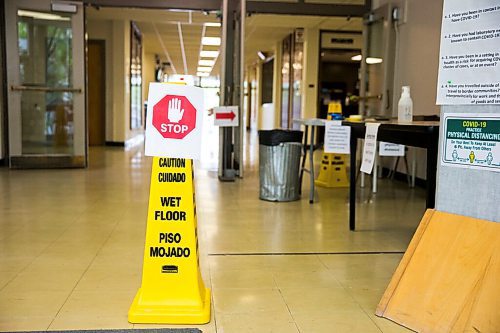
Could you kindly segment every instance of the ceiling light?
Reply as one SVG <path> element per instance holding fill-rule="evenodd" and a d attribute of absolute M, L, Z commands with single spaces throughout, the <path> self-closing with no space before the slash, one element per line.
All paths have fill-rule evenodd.
<path fill-rule="evenodd" d="M 197 72 L 197 76 L 204 77 L 208 77 L 210 74 L 211 73 L 205 72 Z"/>
<path fill-rule="evenodd" d="M 219 22 L 205 22 L 204 24 L 205 26 L 214 27 L 221 27 L 221 23 Z"/>
<path fill-rule="evenodd" d="M 356 55 L 352 57 L 351 56 L 351 60 L 356 61 L 361 61 L 362 59 L 362 55 L 360 54 L 358 55 Z"/>
<path fill-rule="evenodd" d="M 214 58 L 218 57 L 219 52 L 217 51 L 201 51 L 200 53 L 200 57 L 210 58 Z"/>
<path fill-rule="evenodd" d="M 369 57 L 366 59 L 366 63 L 369 64 L 378 64 L 383 62 L 383 59 L 381 58 Z"/>
<path fill-rule="evenodd" d="M 264 61 L 266 58 L 266 56 L 262 51 L 258 51 L 257 53 L 260 59 Z"/>
<path fill-rule="evenodd" d="M 201 59 L 200 58 L 198 65 L 201 66 L 214 66 L 215 62 L 215 60 Z"/>
<path fill-rule="evenodd" d="M 205 67 L 199 66 L 197 69 L 198 72 L 206 72 L 210 73 L 212 71 L 212 67 Z"/>
<path fill-rule="evenodd" d="M 23 10 L 18 10 L 17 12 L 18 16 L 29 17 L 36 19 L 49 20 L 70 21 L 70 17 L 65 17 L 55 14 L 46 13 L 33 11 Z"/>
<path fill-rule="evenodd" d="M 216 46 L 220 46 L 221 42 L 221 38 L 219 37 L 202 37 L 202 44 L 205 45 Z"/>

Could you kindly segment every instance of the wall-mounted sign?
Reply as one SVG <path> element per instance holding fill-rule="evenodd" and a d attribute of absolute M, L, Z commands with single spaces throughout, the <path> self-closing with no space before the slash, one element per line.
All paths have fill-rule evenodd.
<path fill-rule="evenodd" d="M 446 166 L 479 169 L 500 172 L 500 115 L 485 114 L 480 116 L 476 114 L 455 114 L 451 113 L 444 116 L 444 130 L 442 151 L 441 158 L 441 165 Z"/>
<path fill-rule="evenodd" d="M 473 105 L 500 104 L 500 4 L 498 0 L 445 0 L 443 7 L 443 17 L 442 22 L 437 95 L 437 104 L 444 105 Z"/>
<path fill-rule="evenodd" d="M 239 115 L 238 106 L 222 106 L 213 108 L 214 112 L 214 126 L 231 127 L 235 127 L 239 125 Z"/>

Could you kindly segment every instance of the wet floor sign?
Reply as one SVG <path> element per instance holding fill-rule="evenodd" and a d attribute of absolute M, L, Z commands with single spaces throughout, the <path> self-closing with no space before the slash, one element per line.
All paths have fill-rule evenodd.
<path fill-rule="evenodd" d="M 129 310 L 128 319 L 131 323 L 186 324 L 202 324 L 210 321 L 210 290 L 205 287 L 200 273 L 198 254 L 196 209 L 194 192 L 193 159 L 199 158 L 201 147 L 201 127 L 203 123 L 203 89 L 182 84 L 178 85 L 155 83 L 151 83 L 149 87 L 146 126 L 145 154 L 153 157 L 147 225 L 143 267 L 142 284 Z"/>
<path fill-rule="evenodd" d="M 335 187 L 349 187 L 349 181 L 347 177 L 346 164 L 347 159 L 345 154 L 324 153 L 322 157 L 321 166 L 318 177 L 315 181 L 315 184 L 318 186 L 330 188 Z"/>
<path fill-rule="evenodd" d="M 198 255 L 196 209 L 195 204 L 192 159 L 154 157 L 152 169 L 143 269 L 142 284 L 128 313 L 128 320 L 132 323 L 193 324 L 202 324 L 210 321 L 210 290 L 205 287 L 200 273 Z"/>

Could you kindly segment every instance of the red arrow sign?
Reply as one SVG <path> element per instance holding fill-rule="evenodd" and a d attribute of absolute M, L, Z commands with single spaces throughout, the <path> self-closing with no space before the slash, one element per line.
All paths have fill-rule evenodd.
<path fill-rule="evenodd" d="M 235 117 L 236 116 L 234 112 L 233 111 L 229 111 L 231 112 L 217 113 L 215 114 L 215 118 L 218 119 L 230 119 L 232 121 Z"/>

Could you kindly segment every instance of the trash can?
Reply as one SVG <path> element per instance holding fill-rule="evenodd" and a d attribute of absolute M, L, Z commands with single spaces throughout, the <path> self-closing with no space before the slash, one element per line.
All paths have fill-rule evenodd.
<path fill-rule="evenodd" d="M 259 133 L 259 166 L 260 188 L 260 199 L 270 201 L 289 201 L 298 200 L 300 196 L 299 171 L 300 173 L 300 161 L 302 149 L 302 132 L 291 130 L 261 130 Z"/>

